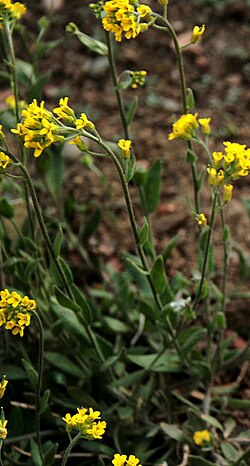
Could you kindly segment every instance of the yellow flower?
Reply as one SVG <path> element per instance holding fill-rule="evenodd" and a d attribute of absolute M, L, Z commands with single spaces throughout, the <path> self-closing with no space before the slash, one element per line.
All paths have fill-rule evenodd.
<path fill-rule="evenodd" d="M 190 140 L 194 137 L 196 129 L 198 128 L 197 116 L 197 112 L 195 115 L 191 114 L 185 114 L 180 117 L 172 126 L 173 126 L 173 132 L 169 134 L 168 139 L 171 140 L 178 138 L 186 140 Z"/>
<path fill-rule="evenodd" d="M 217 171 L 216 169 L 212 167 L 213 168 L 208 167 L 207 170 L 209 177 L 209 184 L 212 186 L 220 186 L 222 183 L 224 179 L 224 171 L 222 170 Z"/>
<path fill-rule="evenodd" d="M 0 141 L 1 141 L 5 140 L 5 136 L 2 130 L 2 125 L 0 125 Z"/>
<path fill-rule="evenodd" d="M 17 314 L 17 318 L 19 319 L 18 321 L 18 325 L 21 326 L 28 326 L 30 325 L 30 321 L 31 319 L 30 314 L 24 314 L 20 312 L 20 313 Z"/>
<path fill-rule="evenodd" d="M 223 185 L 224 191 L 224 202 L 227 202 L 231 201 L 232 195 L 233 185 L 231 184 L 225 184 Z"/>
<path fill-rule="evenodd" d="M 73 109 L 72 109 L 68 106 L 68 102 L 69 98 L 68 97 L 64 97 L 59 100 L 59 103 L 60 107 L 54 108 L 53 111 L 58 117 L 59 118 L 63 119 L 69 123 L 73 123 L 75 119 L 75 115 Z"/>
<path fill-rule="evenodd" d="M 214 164 L 216 169 L 218 169 L 220 165 L 220 164 L 224 157 L 224 154 L 221 152 L 213 152 L 212 157 L 213 155 Z"/>
<path fill-rule="evenodd" d="M 3 421 L 0 418 L 0 439 L 5 439 L 7 436 L 7 430 L 6 426 L 8 421 L 7 420 Z"/>
<path fill-rule="evenodd" d="M 3 378 L 1 382 L 0 383 L 0 400 L 3 397 L 8 383 L 8 381 L 5 377 L 4 375 Z"/>
<path fill-rule="evenodd" d="M 115 454 L 113 459 L 112 462 L 114 466 L 124 466 L 126 461 L 126 466 L 140 466 L 142 465 L 138 464 L 140 460 L 133 455 L 130 455 L 127 459 L 127 455 L 125 455 Z"/>
<path fill-rule="evenodd" d="M 193 435 L 193 439 L 195 444 L 201 447 L 202 447 L 208 443 L 212 442 L 211 441 L 211 435 L 208 430 L 204 430 L 200 431 L 196 431 Z"/>
<path fill-rule="evenodd" d="M 95 439 L 101 439 L 104 433 L 105 433 L 106 425 L 107 425 L 105 421 L 102 421 L 97 423 L 95 421 L 91 426 L 91 428 L 87 429 L 86 433 Z"/>
<path fill-rule="evenodd" d="M 77 146 L 79 150 L 83 151 L 83 152 L 87 150 L 88 150 L 88 148 L 84 141 L 81 138 L 81 136 L 76 136 L 76 137 L 68 142 L 70 145 L 74 145 L 73 144 Z"/>
<path fill-rule="evenodd" d="M 207 225 L 207 220 L 204 214 L 203 213 L 199 214 L 194 213 L 196 214 L 195 215 L 196 220 L 201 227 L 203 227 Z"/>
<path fill-rule="evenodd" d="M 128 459 L 127 460 L 127 466 L 140 466 L 142 465 L 138 465 L 138 464 L 140 460 L 133 455 L 130 455 Z"/>
<path fill-rule="evenodd" d="M 130 157 L 131 141 L 131 140 L 120 139 L 118 143 L 118 145 L 121 150 L 121 154 L 123 158 L 128 159 Z"/>
<path fill-rule="evenodd" d="M 202 128 L 202 132 L 206 135 L 209 135 L 211 132 L 210 124 L 211 118 L 202 118 L 198 120 L 198 121 Z"/>
<path fill-rule="evenodd" d="M 11 165 L 11 161 L 9 157 L 10 156 L 7 156 L 4 152 L 0 152 L 0 169 L 6 170 L 5 169 L 10 165 Z"/>
<path fill-rule="evenodd" d="M 117 453 L 118 454 L 115 454 L 113 459 L 112 462 L 114 466 L 124 466 L 125 462 L 127 458 L 127 455 L 121 455 Z"/>
<path fill-rule="evenodd" d="M 142 4 L 138 7 L 137 6 L 137 11 L 141 17 L 145 17 L 151 14 L 149 13 L 152 13 L 152 11 L 150 7 L 146 5 Z"/>
<path fill-rule="evenodd" d="M 84 129 L 84 128 L 91 131 L 92 130 L 95 128 L 94 124 L 90 121 L 88 119 L 85 113 L 81 113 L 81 117 L 75 121 L 76 127 L 77 130 Z"/>
<path fill-rule="evenodd" d="M 197 42 L 201 37 L 203 34 L 205 30 L 205 25 L 200 26 L 202 27 L 196 26 L 194 26 L 190 40 L 191 43 L 193 44 Z"/>
<path fill-rule="evenodd" d="M 12 305 L 13 308 L 16 308 L 19 304 L 22 298 L 21 297 L 17 292 L 12 292 L 10 296 L 7 300 L 7 303 Z"/>

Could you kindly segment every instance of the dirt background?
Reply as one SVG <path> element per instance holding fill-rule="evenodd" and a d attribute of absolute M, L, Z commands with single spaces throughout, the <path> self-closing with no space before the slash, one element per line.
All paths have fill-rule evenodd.
<path fill-rule="evenodd" d="M 148 74 L 145 86 L 141 89 L 124 91 L 124 95 L 129 102 L 137 94 L 139 103 L 132 129 L 132 137 L 139 166 L 147 166 L 159 158 L 163 161 L 163 178 L 159 207 L 152 219 L 156 249 L 159 254 L 173 236 L 180 232 L 181 238 L 173 252 L 168 265 L 170 279 L 178 270 L 190 278 L 196 267 L 197 247 L 197 230 L 192 212 L 193 193 L 190 167 L 185 161 L 185 143 L 181 141 L 168 142 L 172 122 L 182 113 L 176 58 L 169 35 L 151 29 L 133 40 L 115 44 L 118 73 L 126 70 L 146 70 Z M 187 43 L 194 25 L 206 24 L 205 36 L 198 44 L 185 50 L 184 57 L 187 85 L 193 89 L 199 117 L 212 117 L 211 150 L 221 150 L 223 141 L 228 140 L 250 145 L 249 115 L 250 111 L 250 51 L 249 47 L 250 17 L 250 5 L 248 0 L 194 1 L 173 0 L 169 5 L 169 17 L 182 43 Z M 98 21 L 89 9 L 89 1 L 76 0 L 55 2 L 59 7 L 54 12 L 45 6 L 54 2 L 26 0 L 28 10 L 23 20 L 31 31 L 36 32 L 38 19 L 47 13 L 53 22 L 47 37 L 63 40 L 40 64 L 41 73 L 51 69 L 52 77 L 44 92 L 44 97 L 48 106 L 56 105 L 59 97 L 68 95 L 72 106 L 79 112 L 85 111 L 104 139 L 117 141 L 123 135 L 109 71 L 107 58 L 96 55 L 87 49 L 75 37 L 67 35 L 64 27 L 73 20 L 81 30 L 100 40 L 104 40 L 103 32 Z M 79 164 L 79 156 L 74 146 L 64 147 L 66 174 L 64 196 L 71 194 L 90 209 L 101 204 L 102 220 L 97 232 L 89 241 L 88 248 L 121 271 L 123 266 L 119 256 L 121 250 L 135 251 L 120 186 L 115 170 L 107 160 L 96 160 L 96 166 L 106 175 L 102 180 L 87 168 Z M 226 207 L 226 220 L 231 229 L 233 244 L 230 261 L 228 291 L 237 290 L 239 295 L 249 291 L 249 273 L 242 274 L 238 246 L 243 254 L 250 271 L 250 246 L 249 217 L 241 199 L 249 199 L 249 176 L 236 181 L 232 202 Z M 249 336 L 250 300 L 241 298 L 229 304 L 228 315 L 230 327 L 238 332 L 245 339 Z M 218 284 L 222 277 L 222 260 L 221 231 L 218 223 L 215 234 Z M 202 211 L 209 217 L 211 201 L 209 190 L 206 186 L 201 195 Z M 136 188 L 130 187 L 139 225 L 143 222 Z M 197 148 L 199 170 L 207 162 L 202 152 Z M 160 11 L 160 6 L 156 0 L 152 0 L 147 3 L 154 9 Z M 76 250 L 69 259 L 73 262 L 80 263 Z M 76 217 L 75 222 L 77 230 L 78 221 Z"/>

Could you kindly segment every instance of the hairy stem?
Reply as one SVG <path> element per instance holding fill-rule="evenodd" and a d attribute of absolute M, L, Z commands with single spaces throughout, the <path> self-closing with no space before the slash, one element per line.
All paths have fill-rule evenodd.
<path fill-rule="evenodd" d="M 130 139 L 129 134 L 128 126 L 127 125 L 125 112 L 124 105 L 120 89 L 116 86 L 118 86 L 118 78 L 116 68 L 112 44 L 111 37 L 109 32 L 105 31 L 106 42 L 108 49 L 108 57 L 110 68 L 111 75 L 116 95 L 120 116 L 124 132 L 124 134 L 126 139 Z"/>
<path fill-rule="evenodd" d="M 61 466 L 65 466 L 69 457 L 70 453 L 72 449 L 81 437 L 81 433 L 79 432 L 70 442 L 64 454 L 63 459 L 61 465 Z"/>
<path fill-rule="evenodd" d="M 43 373 L 43 368 L 44 346 L 44 335 L 43 326 L 40 318 L 37 312 L 34 312 L 35 316 L 37 320 L 39 331 L 39 342 L 38 365 L 38 376 L 36 392 L 36 401 L 35 420 L 35 424 L 36 436 L 39 453 L 43 464 L 43 454 L 41 438 L 40 431 L 40 411 L 41 393 Z"/>
<path fill-rule="evenodd" d="M 195 310 L 200 300 L 203 286 L 206 274 L 207 265 L 209 254 L 209 250 L 211 242 L 216 210 L 218 195 L 218 189 L 217 189 L 214 194 L 213 202 L 212 207 L 210 222 L 208 234 L 205 247 L 203 263 L 202 269 L 201 278 L 197 294 L 193 305 L 193 309 Z"/>

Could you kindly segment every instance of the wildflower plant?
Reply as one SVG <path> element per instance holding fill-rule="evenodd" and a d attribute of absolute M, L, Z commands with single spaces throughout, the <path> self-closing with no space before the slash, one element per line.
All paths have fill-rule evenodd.
<path fill-rule="evenodd" d="M 113 142 L 102 137 L 94 112 L 59 92 L 59 103 L 43 101 L 43 92 L 50 75 L 39 76 L 39 59 L 57 44 L 45 41 L 50 18 L 39 20 L 39 34 L 30 47 L 25 40 L 25 28 L 19 23 L 27 8 L 19 2 L 0 0 L 0 24 L 6 57 L 3 66 L 10 82 L 9 109 L 3 110 L 0 131 L 0 170 L 3 192 L 17 193 L 22 198 L 26 216 L 23 226 L 18 224 L 15 208 L 7 196 L 0 200 L 0 325 L 6 338 L 6 375 L 0 383 L 0 397 L 4 396 L 7 385 L 18 392 L 8 426 L 20 447 L 12 450 L 6 443 L 2 455 L 7 464 L 23 464 L 30 457 L 36 466 L 51 466 L 59 459 L 66 465 L 73 448 L 80 449 L 79 465 L 89 464 L 89 459 L 80 453 L 85 449 L 98 456 L 98 463 L 116 466 L 140 466 L 144 464 L 173 464 L 211 466 L 247 466 L 249 451 L 244 446 L 245 433 L 240 433 L 231 409 L 249 409 L 249 402 L 237 396 L 238 383 L 223 385 L 230 371 L 249 358 L 249 344 L 242 350 L 235 349 L 227 335 L 227 307 L 231 298 L 226 291 L 230 252 L 230 233 L 225 221 L 226 208 L 232 197 L 235 184 L 250 173 L 250 149 L 244 144 L 232 141 L 221 141 L 215 151 L 211 150 L 214 122 L 210 116 L 201 117 L 196 110 L 192 90 L 187 87 L 183 56 L 183 49 L 206 37 L 206 26 L 193 26 L 188 44 L 182 47 L 170 18 L 169 7 L 175 8 L 174 2 L 160 0 L 156 9 L 137 0 L 117 0 L 99 1 L 89 5 L 96 18 L 103 41 L 89 36 L 70 23 L 66 32 L 77 37 L 83 45 L 99 55 L 107 57 L 120 127 L 113 135 Z M 146 71 L 126 70 L 118 75 L 115 52 L 127 46 L 151 29 L 172 39 L 180 83 L 181 112 L 172 119 L 172 129 L 165 127 L 165 137 L 173 146 L 179 139 L 187 158 L 178 152 L 181 163 L 188 162 L 193 190 L 191 205 L 194 241 L 197 246 L 197 265 L 195 273 L 178 271 L 173 278 L 165 265 L 179 241 L 179 233 L 160 252 L 154 241 L 154 216 L 159 204 L 162 164 L 161 159 L 144 168 L 137 164 L 137 143 L 133 122 L 136 117 L 139 87 L 144 86 Z M 104 164 L 113 164 L 121 186 L 134 245 L 122 254 L 120 272 L 105 264 L 89 250 L 88 240 L 97 230 L 101 217 L 102 205 L 95 210 L 64 194 L 63 176 L 68 173 L 61 151 L 75 145 L 103 183 L 102 169 L 94 163 L 102 157 Z M 32 63 L 24 62 L 29 72 L 20 84 L 20 63 L 15 56 L 14 30 L 21 37 Z M 219 223 L 222 231 L 223 276 L 217 273 L 213 240 L 214 231 Z M 2 411 L 0 423 L 0 450 L 7 435 L 7 423 Z M 203 189 L 210 190 L 211 206 L 203 205 Z M 14 227 L 17 240 L 8 235 L 8 221 Z M 82 406 L 101 406 L 104 422 L 99 411 Z M 50 438 L 51 428 L 58 438 L 58 442 Z M 52 209 L 43 208 L 44 196 Z M 80 266 L 74 265 L 74 255 L 80 260 Z M 134 199 L 134 192 L 138 193 L 139 202 Z M 95 271 L 98 283 L 93 284 Z M 31 453 L 27 452 L 30 437 Z M 48 201 L 48 190 L 53 198 Z M 34 162 L 37 172 L 34 177 Z"/>

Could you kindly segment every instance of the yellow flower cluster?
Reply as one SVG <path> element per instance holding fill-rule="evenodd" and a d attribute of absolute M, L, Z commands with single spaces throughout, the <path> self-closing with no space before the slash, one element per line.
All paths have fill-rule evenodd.
<path fill-rule="evenodd" d="M 223 186 L 224 192 L 224 201 L 227 202 L 231 201 L 233 186 L 231 182 L 243 176 L 247 176 L 250 171 L 250 149 L 245 146 L 238 143 L 232 143 L 227 141 L 223 143 L 225 147 L 224 153 L 222 152 L 213 152 L 213 157 L 214 167 L 208 167 L 207 170 L 209 178 L 209 184 L 212 186 Z"/>
<path fill-rule="evenodd" d="M 89 411 L 84 408 L 77 408 L 77 413 L 72 416 L 68 413 L 62 418 L 66 423 L 66 428 L 67 432 L 71 432 L 72 429 L 77 429 L 81 434 L 85 438 L 90 440 L 101 439 L 103 434 L 105 433 L 106 425 L 106 421 L 99 421 L 97 422 L 95 421 L 101 419 L 99 411 L 94 411 L 90 406 Z"/>
<path fill-rule="evenodd" d="M 88 119 L 85 113 L 81 113 L 80 119 L 76 119 L 73 109 L 68 104 L 68 97 L 60 98 L 59 105 L 60 106 L 53 109 L 53 113 L 45 108 L 43 100 L 39 105 L 36 99 L 22 111 L 23 122 L 17 124 L 17 128 L 10 130 L 19 136 L 24 143 L 24 147 L 34 149 L 34 156 L 39 157 L 44 150 L 54 143 L 59 142 L 64 142 L 66 134 L 72 136 L 72 129 L 64 125 L 61 120 L 63 120 L 70 125 L 74 124 L 77 130 L 85 129 L 91 131 L 95 128 L 94 124 L 90 121 Z"/>
<path fill-rule="evenodd" d="M 0 439 L 4 439 L 3 440 L 6 438 L 8 431 L 7 433 L 7 429 L 6 426 L 8 421 L 6 420 L 2 421 L 0 418 Z"/>
<path fill-rule="evenodd" d="M 18 123 L 16 129 L 12 129 L 11 131 L 19 136 L 24 142 L 24 147 L 34 149 L 34 156 L 39 157 L 44 149 L 48 147 L 55 142 L 62 142 L 65 138 L 59 134 L 60 128 L 52 113 L 45 109 L 43 100 L 39 106 L 36 99 L 34 99 L 32 103 L 26 109 L 22 110 L 22 115 L 24 118 L 23 123 Z"/>
<path fill-rule="evenodd" d="M 25 327 L 30 325 L 30 323 L 32 312 L 36 307 L 36 303 L 34 299 L 30 299 L 26 296 L 22 297 L 15 291 L 11 292 L 7 289 L 0 291 L 0 326 L 5 325 L 5 329 L 11 330 L 13 335 L 20 334 L 21 338 L 24 334 Z"/>
<path fill-rule="evenodd" d="M 132 71 L 130 72 L 131 82 L 131 86 L 134 90 L 135 89 L 139 86 L 143 86 L 145 82 L 145 77 L 147 74 L 147 72 L 145 71 L 138 71 L 134 72 Z"/>
<path fill-rule="evenodd" d="M 201 118 L 197 120 L 198 112 L 194 115 L 189 113 L 190 114 L 185 114 L 180 117 L 173 125 L 173 131 L 169 134 L 168 139 L 171 140 L 178 138 L 185 140 L 190 140 L 196 136 L 196 131 L 200 126 L 201 132 L 207 136 L 209 136 L 211 132 L 210 124 L 211 118 Z"/>
<path fill-rule="evenodd" d="M 211 442 L 211 435 L 208 430 L 204 429 L 206 430 L 198 431 L 194 432 L 193 437 L 194 443 L 199 446 L 202 447 Z"/>
<path fill-rule="evenodd" d="M 26 12 L 26 6 L 19 2 L 12 3 L 12 1 L 10 0 L 0 0 L 0 28 L 4 26 L 4 22 L 7 21 L 16 20 L 20 19 L 22 15 Z"/>
<path fill-rule="evenodd" d="M 190 140 L 194 137 L 195 133 L 199 126 L 197 119 L 198 114 L 196 113 L 195 115 L 191 114 L 185 114 L 180 117 L 172 126 L 173 126 L 173 131 L 169 134 L 168 139 L 171 140 L 178 138 L 185 140 Z"/>
<path fill-rule="evenodd" d="M 146 21 L 150 20 L 150 15 L 152 11 L 150 7 L 144 4 L 140 4 L 138 0 L 109 0 L 104 5 L 104 11 L 105 15 L 102 20 L 103 27 L 107 31 L 114 33 L 116 41 L 120 42 L 122 39 L 123 32 L 126 39 L 135 38 L 140 32 L 144 32 L 148 27 L 148 23 L 144 21 L 144 17 Z M 140 22 L 142 18 L 144 22 Z"/>
<path fill-rule="evenodd" d="M 125 455 L 115 454 L 113 459 L 112 462 L 114 466 L 125 466 L 123 465 L 130 466 L 141 466 L 141 464 L 139 464 L 140 460 L 133 455 L 131 455 L 128 457 Z"/>

